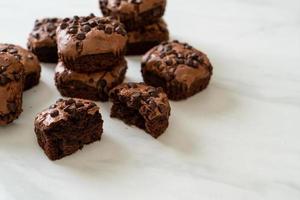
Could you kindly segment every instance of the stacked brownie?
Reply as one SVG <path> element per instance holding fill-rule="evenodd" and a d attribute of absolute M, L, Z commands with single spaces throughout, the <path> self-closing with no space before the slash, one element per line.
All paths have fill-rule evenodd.
<path fill-rule="evenodd" d="M 162 18 L 164 14 L 166 6 L 166 0 L 99 0 L 100 8 L 104 16 L 111 16 L 116 18 L 120 20 L 125 26 L 128 32 L 127 55 L 141 55 L 148 51 L 148 50 L 164 41 L 167 41 L 169 38 L 169 33 L 166 24 Z"/>
<path fill-rule="evenodd" d="M 111 89 L 123 82 L 127 68 L 127 63 L 124 57 L 126 45 L 128 37 L 123 24 L 109 17 L 95 17 L 92 13 L 90 16 L 84 17 L 75 16 L 72 18 L 65 18 L 57 29 L 56 35 L 59 60 L 60 60 L 56 68 L 55 80 L 57 88 L 63 96 L 81 98 L 93 100 L 108 101 L 108 94 Z"/>

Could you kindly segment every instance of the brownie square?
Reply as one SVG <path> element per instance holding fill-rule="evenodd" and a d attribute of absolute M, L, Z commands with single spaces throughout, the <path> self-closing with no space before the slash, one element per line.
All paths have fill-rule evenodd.
<path fill-rule="evenodd" d="M 113 103 L 111 110 L 111 117 L 120 119 L 129 125 L 134 125 L 141 129 L 145 130 L 149 134 L 153 137 L 157 138 L 164 133 L 167 128 L 169 124 L 169 118 L 171 110 L 167 96 L 163 91 L 162 88 L 157 88 L 147 85 L 143 83 L 124 83 L 114 88 L 110 93 L 110 98 Z"/>
<path fill-rule="evenodd" d="M 37 115 L 35 122 L 35 132 L 37 137 L 38 143 L 50 160 L 55 160 L 60 159 L 73 153 L 80 149 L 82 149 L 84 145 L 100 140 L 103 130 L 103 121 L 97 105 L 91 101 L 79 99 L 66 99 L 68 100 L 59 99 L 56 103 Z"/>

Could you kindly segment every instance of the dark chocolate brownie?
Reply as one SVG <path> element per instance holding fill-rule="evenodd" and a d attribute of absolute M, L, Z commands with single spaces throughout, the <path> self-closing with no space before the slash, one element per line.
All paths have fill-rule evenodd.
<path fill-rule="evenodd" d="M 38 58 L 41 62 L 57 63 L 58 59 L 57 51 L 56 38 L 56 30 L 60 23 L 61 23 L 61 19 L 55 18 L 45 18 L 43 19 L 39 19 L 35 21 L 35 24 L 33 29 L 29 36 L 27 45 L 29 50 L 33 52 Z"/>
<path fill-rule="evenodd" d="M 24 66 L 20 63 L 19 58 L 16 57 L 7 52 L 0 52 L 0 125 L 6 125 L 12 122 L 19 117 L 22 111 L 22 97 L 23 91 L 24 71 Z"/>
<path fill-rule="evenodd" d="M 111 90 L 110 95 L 110 99 L 112 100 L 113 104 L 111 111 L 111 117 L 119 118 L 129 125 L 134 125 L 144 130 L 148 133 L 155 138 L 159 137 L 167 129 L 169 122 L 168 122 L 170 114 L 171 109 L 169 103 L 167 95 L 164 93 L 162 88 L 157 88 L 147 85 L 143 83 L 125 83 L 118 86 Z"/>
<path fill-rule="evenodd" d="M 17 45 L 7 44 L 0 44 L 0 52 L 7 52 L 15 56 L 23 65 L 25 70 L 24 89 L 25 90 L 31 89 L 33 87 L 39 83 L 41 68 L 38 58 L 31 52 Z"/>
<path fill-rule="evenodd" d="M 88 73 L 108 69 L 118 63 L 123 58 L 126 46 L 127 38 L 127 33 L 124 28 L 123 24 L 109 17 L 102 18 L 100 17 L 96 17 L 92 14 L 87 17 L 80 17 L 76 16 L 72 19 L 64 19 L 64 21 L 57 30 L 57 40 L 59 56 L 61 60 L 67 68 L 79 72 L 84 72 Z"/>
<path fill-rule="evenodd" d="M 119 19 L 125 26 L 127 31 L 139 29 L 139 27 L 154 23 L 164 15 L 166 4 L 166 0 L 99 0 L 100 8 L 104 16 L 111 16 Z"/>
<path fill-rule="evenodd" d="M 63 96 L 81 98 L 93 100 L 108 101 L 108 94 L 111 89 L 119 84 L 123 82 L 127 68 L 127 63 L 124 58 L 120 63 L 109 70 L 102 71 L 90 73 L 86 74 L 87 73 L 80 73 L 67 69 L 61 61 L 56 68 L 55 79 L 56 85 L 58 89 Z"/>
<path fill-rule="evenodd" d="M 172 42 L 164 42 L 160 45 L 155 47 L 143 56 L 142 63 L 142 74 L 145 82 L 156 87 L 162 87 L 168 95 L 169 99 L 174 100 L 182 100 L 194 95 L 208 86 L 213 70 L 212 66 L 206 55 L 186 43 L 179 43 L 177 40 Z"/>
<path fill-rule="evenodd" d="M 162 18 L 159 21 L 152 24 L 140 27 L 139 29 L 128 32 L 128 39 L 126 53 L 128 55 L 142 55 L 155 46 L 159 45 L 161 42 L 170 40 L 169 39 L 169 32 L 167 28 L 167 25 Z"/>
<path fill-rule="evenodd" d="M 79 99 L 66 99 L 68 100 L 59 99 L 56 103 L 37 115 L 34 124 L 38 143 L 50 160 L 55 160 L 60 159 L 75 152 L 80 149 L 82 149 L 84 145 L 100 140 L 103 130 L 103 121 L 97 105 L 91 101 Z"/>

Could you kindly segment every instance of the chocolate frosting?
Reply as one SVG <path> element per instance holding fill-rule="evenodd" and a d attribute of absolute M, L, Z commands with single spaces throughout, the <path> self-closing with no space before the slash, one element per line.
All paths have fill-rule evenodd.
<path fill-rule="evenodd" d="M 142 66 L 142 70 L 151 71 L 165 79 L 170 84 L 172 80 L 180 82 L 186 84 L 188 88 L 192 86 L 192 82 L 193 83 L 199 79 L 204 79 L 212 75 L 212 66 L 207 56 L 202 52 L 194 48 L 186 43 L 179 43 L 177 40 L 172 42 L 165 42 L 158 46 L 150 50 L 147 54 L 143 56 Z"/>
<path fill-rule="evenodd" d="M 128 32 L 128 43 L 136 43 L 148 41 L 150 42 L 153 41 L 167 41 L 169 38 L 169 33 L 167 27 L 167 25 L 163 19 L 160 19 L 159 21 L 153 24 L 147 25 L 143 27 L 142 27 L 138 30 Z"/>
<path fill-rule="evenodd" d="M 22 98 L 23 88 L 24 72 L 24 68 L 22 64 L 12 55 L 6 52 L 0 52 L 0 116 L 3 116 L 12 113 L 21 113 Z"/>
<path fill-rule="evenodd" d="M 166 0 L 141 0 L 137 1 L 129 0 L 100 0 L 100 6 L 101 4 L 104 6 L 108 9 L 115 14 L 119 13 L 129 15 L 135 15 L 135 16 L 139 15 L 139 14 L 147 11 L 159 6 L 165 7 L 166 5 Z"/>
<path fill-rule="evenodd" d="M 127 39 L 127 34 L 125 30 L 123 25 L 119 22 L 108 17 L 104 18 L 98 17 L 93 15 L 86 17 L 78 17 L 76 16 L 72 19 L 65 19 L 61 26 L 57 30 L 57 38 L 58 50 L 59 54 L 67 58 L 73 59 L 80 56 L 87 55 L 92 55 L 106 53 L 112 53 L 117 56 L 123 52 L 126 45 Z"/>
<path fill-rule="evenodd" d="M 42 130 L 49 128 L 54 124 L 60 121 L 68 121 L 72 116 L 72 112 L 77 112 L 86 111 L 87 114 L 92 115 L 97 114 L 95 113 L 100 113 L 99 109 L 100 109 L 94 102 L 87 100 L 79 99 L 73 98 L 75 99 L 71 99 L 63 100 L 65 99 L 60 99 L 54 104 L 47 109 L 38 114 L 37 115 L 35 119 L 35 125 L 37 126 L 38 125 Z"/>
<path fill-rule="evenodd" d="M 34 28 L 30 34 L 28 40 L 28 47 L 33 49 L 37 48 L 48 47 L 55 47 L 56 45 L 56 30 L 60 23 L 61 23 L 61 19 L 55 18 L 45 18 L 43 19 L 38 19 L 35 21 Z"/>
<path fill-rule="evenodd" d="M 38 58 L 31 52 L 21 47 L 21 46 L 9 44 L 0 44 L 0 52 L 2 51 L 11 53 L 13 55 L 19 59 L 21 60 L 19 61 L 23 64 L 25 71 L 25 77 L 30 74 L 33 73 L 35 73 L 40 74 L 41 70 L 41 67 Z"/>
<path fill-rule="evenodd" d="M 147 120 L 152 120 L 156 118 L 161 116 L 165 116 L 169 117 L 171 110 L 168 98 L 165 92 L 164 93 L 162 88 L 157 88 L 147 85 L 144 83 L 125 83 L 116 87 L 111 91 L 110 96 L 113 101 L 117 99 L 117 101 L 123 99 L 131 98 L 133 99 L 122 103 L 127 103 L 127 106 L 135 109 L 135 105 L 129 104 L 133 102 L 139 101 L 140 105 L 138 110 L 141 115 Z M 139 99 L 134 101 L 134 98 Z"/>
<path fill-rule="evenodd" d="M 127 63 L 125 59 L 123 59 L 118 65 L 114 67 L 109 71 L 102 71 L 86 74 L 88 73 L 79 73 L 68 69 L 64 66 L 62 62 L 59 62 L 55 70 L 56 74 L 56 77 L 59 77 L 63 82 L 72 81 L 79 81 L 89 86 L 96 88 L 98 87 L 98 83 L 103 79 L 106 83 L 106 87 L 110 89 L 114 86 L 114 82 L 119 79 L 119 76 L 125 72 L 123 71 L 127 69 Z"/>

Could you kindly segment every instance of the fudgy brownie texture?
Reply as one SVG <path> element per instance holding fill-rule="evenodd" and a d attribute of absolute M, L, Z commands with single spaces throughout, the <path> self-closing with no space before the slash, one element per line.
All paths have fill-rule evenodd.
<path fill-rule="evenodd" d="M 12 122 L 19 117 L 22 111 L 22 97 L 23 91 L 24 71 L 24 66 L 20 63 L 18 58 L 14 56 L 7 52 L 0 52 L 0 125 L 6 125 Z"/>
<path fill-rule="evenodd" d="M 174 100 L 182 100 L 194 95 L 207 87 L 213 72 L 213 68 L 209 60 L 206 55 L 186 43 L 181 43 L 177 41 L 171 42 L 164 42 L 158 46 L 155 47 L 143 56 L 142 61 L 142 73 L 145 83 L 157 87 L 162 87 L 168 95 L 169 99 Z"/>
<path fill-rule="evenodd" d="M 66 99 L 68 100 L 59 99 L 56 103 L 37 115 L 34 124 L 38 143 L 50 160 L 55 160 L 60 159 L 75 152 L 80 149 L 82 149 L 84 145 L 100 140 L 103 130 L 103 121 L 97 105 L 91 101 L 79 99 Z"/>
<path fill-rule="evenodd" d="M 119 61 L 121 62 L 109 70 L 102 71 L 90 73 L 80 73 L 67 69 L 61 61 L 56 68 L 55 79 L 56 85 L 58 89 L 63 96 L 80 98 L 93 100 L 108 101 L 108 94 L 111 89 L 116 86 L 122 83 L 124 79 L 127 68 L 127 63 L 125 59 Z"/>
<path fill-rule="evenodd" d="M 74 16 L 72 19 L 66 18 L 57 30 L 57 40 L 59 57 L 67 68 L 79 72 L 84 72 L 88 73 L 108 69 L 118 63 L 120 59 L 123 59 L 127 40 L 127 33 L 124 28 L 124 25 L 120 23 L 120 22 L 109 17 L 96 17 L 92 14 L 87 17 L 82 17 Z"/>
<path fill-rule="evenodd" d="M 159 21 L 149 25 L 143 26 L 136 30 L 130 31 L 128 33 L 128 39 L 126 53 L 128 55 L 142 55 L 155 46 L 159 45 L 161 42 L 170 40 L 169 39 L 169 32 L 167 28 L 167 25 L 162 18 Z"/>
<path fill-rule="evenodd" d="M 159 137 L 167 128 L 169 124 L 169 118 L 171 109 L 169 103 L 167 95 L 164 93 L 162 88 L 157 88 L 147 85 L 143 83 L 125 83 L 118 86 L 111 90 L 110 94 L 110 98 L 113 103 L 111 110 L 111 117 L 118 118 L 124 121 L 126 124 L 133 125 L 145 130 L 148 133 L 155 138 Z"/>
<path fill-rule="evenodd" d="M 7 52 L 11 54 L 16 57 L 16 59 L 20 60 L 24 67 L 25 73 L 24 86 L 24 90 L 26 90 L 30 89 L 39 83 L 41 68 L 38 58 L 31 52 L 17 45 L 7 44 L 0 44 L 0 52 Z"/>
<path fill-rule="evenodd" d="M 41 62 L 57 63 L 58 59 L 57 51 L 56 36 L 56 30 L 60 23 L 61 23 L 61 19 L 55 18 L 45 18 L 43 19 L 39 19 L 35 21 L 34 27 L 32 31 L 29 36 L 27 44 L 28 49 L 36 55 Z"/>
<path fill-rule="evenodd" d="M 155 22 L 164 15 L 165 10 L 166 6 L 166 0 L 99 0 L 100 8 L 104 16 L 111 16 L 116 18 L 120 20 L 125 26 L 127 31 L 135 30 L 141 27 Z"/>

